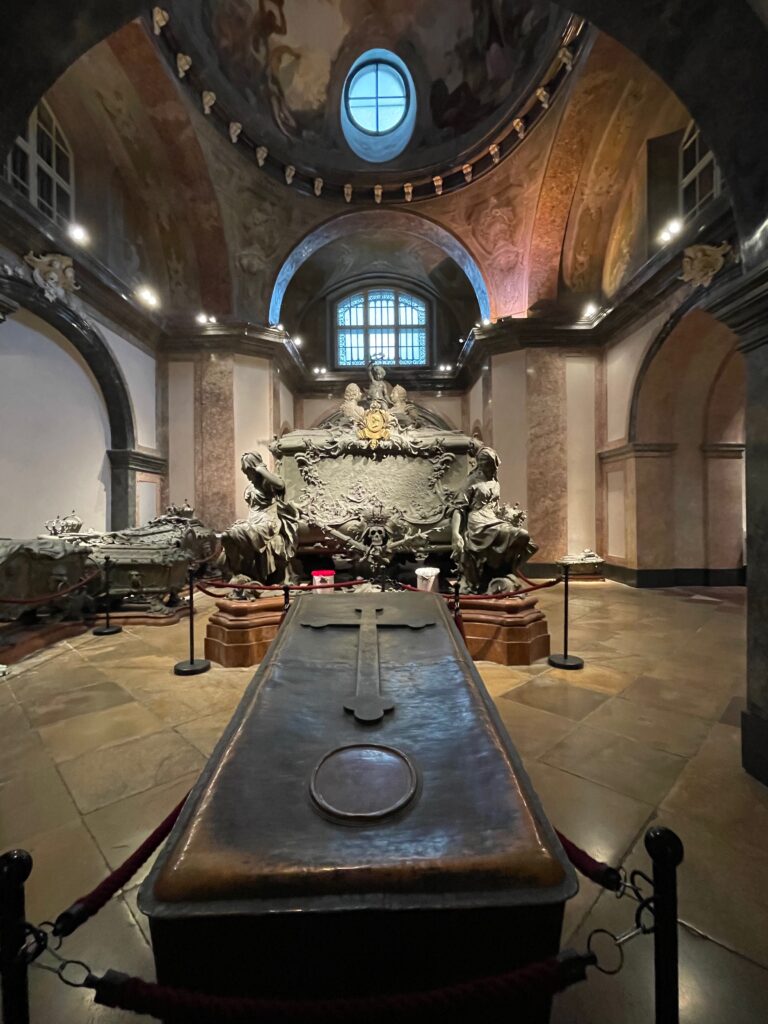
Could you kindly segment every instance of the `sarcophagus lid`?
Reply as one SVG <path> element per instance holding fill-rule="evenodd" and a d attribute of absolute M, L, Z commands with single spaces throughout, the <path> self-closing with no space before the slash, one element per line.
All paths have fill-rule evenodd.
<path fill-rule="evenodd" d="M 295 600 L 278 635 L 201 776 L 140 895 L 140 908 L 150 916 L 160 977 L 183 981 L 157 948 L 191 922 L 293 920 L 294 928 L 306 928 L 310 917 L 329 915 L 337 938 L 343 918 L 393 912 L 495 912 L 552 908 L 543 949 L 556 950 L 563 902 L 577 890 L 573 874 L 441 597 L 427 593 L 304 595 Z"/>

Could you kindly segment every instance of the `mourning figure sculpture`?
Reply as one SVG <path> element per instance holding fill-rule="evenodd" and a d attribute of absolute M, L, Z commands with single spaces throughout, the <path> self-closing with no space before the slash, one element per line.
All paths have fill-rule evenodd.
<path fill-rule="evenodd" d="M 264 584 L 278 584 L 289 582 L 291 578 L 291 562 L 297 549 L 298 514 L 295 508 L 285 500 L 285 485 L 281 477 L 267 469 L 263 459 L 257 452 L 248 452 L 241 457 L 241 468 L 249 482 L 243 495 L 250 510 L 247 519 L 235 522 L 221 537 L 226 565 L 233 577 L 246 577 Z"/>
<path fill-rule="evenodd" d="M 497 473 L 500 460 L 496 452 L 489 447 L 482 447 L 476 455 L 476 467 L 469 475 L 463 489 L 459 492 L 451 523 L 453 557 L 462 575 L 462 591 L 468 593 L 480 593 L 492 590 L 515 589 L 521 585 L 516 578 L 517 571 L 537 550 L 523 526 L 527 514 L 516 506 L 511 507 L 501 502 Z"/>

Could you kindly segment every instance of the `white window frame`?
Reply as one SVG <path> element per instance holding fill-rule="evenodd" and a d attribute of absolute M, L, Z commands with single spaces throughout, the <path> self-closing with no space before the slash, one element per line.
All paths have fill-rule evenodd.
<path fill-rule="evenodd" d="M 75 170 L 72 149 L 59 123 L 46 101 L 42 99 L 32 112 L 28 121 L 26 138 L 18 136 L 4 163 L 2 175 L 15 191 L 26 198 L 46 218 L 59 226 L 64 227 L 75 219 Z M 65 180 L 56 169 L 39 155 L 37 142 L 38 136 L 39 112 L 43 107 L 53 127 L 52 139 L 54 164 L 57 145 L 66 152 L 69 164 L 69 181 Z M 52 213 L 42 207 L 38 189 L 38 171 L 39 167 L 53 180 Z M 13 152 L 16 147 L 22 150 L 27 158 L 27 173 L 25 181 L 12 173 Z M 58 209 L 58 189 L 65 191 L 69 198 L 69 212 L 67 216 Z M 26 191 L 16 185 L 23 180 Z"/>
<path fill-rule="evenodd" d="M 425 312 L 425 322 L 422 326 L 396 323 L 390 326 L 395 335 L 395 361 L 383 361 L 384 365 L 391 367 L 406 367 L 418 369 L 431 366 L 431 332 L 433 317 L 432 303 L 424 296 L 411 289 L 390 284 L 369 284 L 344 293 L 334 300 L 332 304 L 333 328 L 333 364 L 336 369 L 346 370 L 365 365 L 379 353 L 371 351 L 370 335 L 388 328 L 370 323 L 369 298 L 372 293 L 386 291 L 394 293 L 395 310 L 397 311 L 400 296 L 423 303 Z M 339 332 L 358 330 L 364 332 L 364 361 L 360 363 L 341 363 L 339 356 Z M 415 329 L 423 329 L 425 333 L 424 363 L 400 361 L 400 332 Z M 364 323 L 358 326 L 345 326 L 338 323 L 338 308 L 353 297 L 362 294 L 364 298 Z"/>
<path fill-rule="evenodd" d="M 689 172 L 684 174 L 684 152 L 691 146 L 695 146 L 698 139 L 702 137 L 701 130 L 695 122 L 691 121 L 684 133 L 679 152 L 679 204 L 680 216 L 687 221 L 696 217 L 702 209 L 722 193 L 724 186 L 722 175 L 711 148 L 697 161 Z M 698 183 L 703 173 L 711 165 L 713 169 L 713 192 L 703 199 L 699 197 Z M 689 211 L 685 210 L 684 200 L 685 190 L 692 184 L 696 184 L 696 203 Z"/>

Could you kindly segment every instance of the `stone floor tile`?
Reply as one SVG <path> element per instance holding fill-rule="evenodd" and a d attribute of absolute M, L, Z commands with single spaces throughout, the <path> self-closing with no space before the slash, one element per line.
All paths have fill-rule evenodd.
<path fill-rule="evenodd" d="M 84 820 L 111 868 L 116 868 L 125 860 L 187 794 L 197 778 L 197 773 L 191 773 L 169 784 L 158 786 L 110 805 L 86 815 Z M 131 880 L 137 885 L 146 873 L 146 868 Z"/>
<path fill-rule="evenodd" d="M 38 670 L 23 673 L 10 679 L 9 683 L 18 701 L 26 703 L 36 703 L 91 685 L 108 681 L 107 677 L 97 665 L 89 664 L 74 653 L 68 658 L 47 663 Z"/>
<path fill-rule="evenodd" d="M 719 719 L 719 723 L 741 728 L 742 714 L 747 710 L 747 702 L 744 695 L 740 694 L 731 698 L 725 710 Z M 740 683 L 740 689 L 743 688 L 744 683 Z"/>
<path fill-rule="evenodd" d="M 83 714 L 48 725 L 40 727 L 39 734 L 44 744 L 54 761 L 58 763 L 72 759 L 90 751 L 98 750 L 167 728 L 164 722 L 139 703 L 129 702 L 99 711 Z"/>
<path fill-rule="evenodd" d="M 768 991 L 768 971 L 719 945 L 679 928 L 680 1024 L 754 1024 L 765 1019 Z M 648 1024 L 654 1020 L 653 945 L 651 937 L 639 937 L 625 946 L 625 966 L 618 975 L 609 977 L 590 970 L 586 982 L 575 985 L 554 999 L 551 1024 Z M 626 900 L 617 900 L 612 893 L 603 893 L 570 942 L 577 949 L 584 948 L 589 934 L 594 928 L 606 928 L 616 934 L 630 928 L 633 915 L 633 904 Z"/>
<path fill-rule="evenodd" d="M 141 912 L 138 907 L 138 894 L 141 887 L 139 884 L 124 891 L 122 895 L 135 920 L 142 932 L 147 942 L 151 945 L 151 935 L 150 931 L 149 920 L 146 915 Z"/>
<path fill-rule="evenodd" d="M 547 763 L 651 805 L 656 805 L 669 790 L 686 763 L 683 758 L 649 747 L 639 742 L 596 729 L 585 723 L 580 723 L 572 732 L 551 749 L 543 758 Z"/>
<path fill-rule="evenodd" d="M 206 758 L 210 756 L 215 746 L 232 717 L 231 712 L 223 711 L 182 724 L 176 727 L 176 731 L 197 748 Z"/>
<path fill-rule="evenodd" d="M 501 698 L 496 701 L 496 708 L 518 752 L 526 760 L 538 757 L 550 749 L 572 730 L 575 724 L 572 720 L 515 702 Z"/>
<path fill-rule="evenodd" d="M 654 706 L 664 710 L 677 711 L 701 717 L 713 721 L 717 720 L 723 712 L 730 698 L 730 694 L 701 685 L 685 683 L 680 680 L 671 681 L 660 676 L 640 675 L 621 693 L 624 698 L 635 703 Z M 664 670 L 661 666 L 657 666 L 660 672 Z"/>
<path fill-rule="evenodd" d="M 15 697 L 7 681 L 0 681 L 0 708 L 4 708 L 14 703 L 15 703 Z"/>
<path fill-rule="evenodd" d="M 0 745 L 5 741 L 19 736 L 21 734 L 29 731 L 30 727 L 29 723 L 21 707 L 16 702 L 11 702 L 0 707 Z"/>
<path fill-rule="evenodd" d="M 154 964 L 151 951 L 129 908 L 121 897 L 116 897 L 101 911 L 66 940 L 67 957 L 83 960 L 95 973 L 100 974 L 110 968 L 151 981 L 155 979 Z M 91 990 L 65 987 L 53 974 L 34 969 L 30 974 L 31 1021 L 55 1024 L 148 1024 L 156 1019 L 94 1005 Z"/>
<path fill-rule="evenodd" d="M 36 835 L 28 839 L 21 837 L 20 843 L 33 857 L 33 869 L 26 887 L 27 916 L 34 921 L 51 920 L 73 902 L 96 886 L 108 875 L 110 870 L 91 834 L 78 817 L 57 828 Z"/>
<path fill-rule="evenodd" d="M 713 728 L 696 756 L 689 762 L 664 800 L 661 808 L 666 812 L 686 814 L 709 828 L 713 835 L 726 838 L 728 843 L 746 850 L 754 848 L 764 853 L 768 847 L 768 789 L 746 773 L 741 766 L 741 738 L 739 729 L 718 723 Z"/>
<path fill-rule="evenodd" d="M 605 693 L 597 692 L 553 676 L 548 673 L 527 682 L 504 695 L 502 699 L 515 701 L 574 720 L 580 720 L 596 710 L 609 698 Z"/>
<path fill-rule="evenodd" d="M 129 702 L 131 698 L 125 690 L 113 682 L 104 681 L 52 696 L 30 701 L 22 700 L 22 706 L 32 726 L 37 728 L 80 715 L 97 711 Z"/>
<path fill-rule="evenodd" d="M 205 760 L 198 751 L 177 734 L 169 730 L 150 735 L 102 750 L 91 752 L 61 764 L 59 769 L 81 812 L 85 814 L 135 794 L 178 779 L 201 769 Z"/>
<path fill-rule="evenodd" d="M 685 757 L 690 757 L 698 751 L 712 725 L 702 718 L 635 702 L 620 696 L 606 702 L 589 715 L 587 721 L 589 725 L 633 739 L 652 747 Z"/>
<path fill-rule="evenodd" d="M 588 662 L 580 670 L 568 670 L 551 668 L 547 675 L 553 678 L 572 684 L 576 682 L 581 686 L 607 693 L 617 693 L 622 691 L 633 682 L 634 676 L 617 668 L 595 662 Z M 573 679 L 578 675 L 578 680 Z"/>
<path fill-rule="evenodd" d="M 0 849 L 6 849 L 41 833 L 47 832 L 77 818 L 77 810 L 55 767 L 51 765 L 34 772 L 21 774 L 7 781 L 0 789 Z"/>
<path fill-rule="evenodd" d="M 30 729 L 26 729 L 4 739 L 0 743 L 0 784 L 14 777 L 25 774 L 33 774 L 39 771 L 49 769 L 52 765 L 52 760 L 41 741 L 37 731 Z"/>
<path fill-rule="evenodd" d="M 530 677 L 526 672 L 519 669 L 505 666 L 490 662 L 476 662 L 476 668 L 489 694 L 494 698 L 505 692 L 528 681 Z"/>
<path fill-rule="evenodd" d="M 685 851 L 683 862 L 678 870 L 678 915 L 681 920 L 727 948 L 768 968 L 768 892 L 762 884 L 755 884 L 765 871 L 765 850 L 732 845 L 728 831 L 715 832 L 708 826 L 677 812 L 661 811 L 650 824 L 670 827 L 682 840 Z M 628 870 L 647 865 L 648 859 L 642 836 L 626 860 Z M 768 989 L 765 1003 L 768 1010 Z"/>

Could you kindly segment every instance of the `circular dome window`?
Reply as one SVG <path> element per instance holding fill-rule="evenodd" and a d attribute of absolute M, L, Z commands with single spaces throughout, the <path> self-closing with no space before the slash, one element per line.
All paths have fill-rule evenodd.
<path fill-rule="evenodd" d="M 350 69 L 344 86 L 341 114 L 342 127 L 346 140 L 355 153 L 367 161 L 379 163 L 393 159 L 404 149 L 411 137 L 415 121 L 415 102 L 413 80 L 403 61 L 390 51 L 375 49 L 360 55 Z"/>
<path fill-rule="evenodd" d="M 345 89 L 345 100 L 349 117 L 359 129 L 374 135 L 383 135 L 395 130 L 402 122 L 407 112 L 408 102 L 408 89 L 404 78 L 394 65 L 379 59 L 360 66 L 348 80 Z"/>

